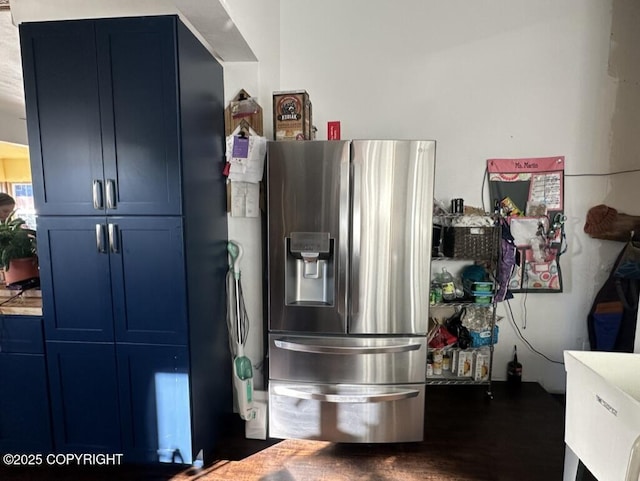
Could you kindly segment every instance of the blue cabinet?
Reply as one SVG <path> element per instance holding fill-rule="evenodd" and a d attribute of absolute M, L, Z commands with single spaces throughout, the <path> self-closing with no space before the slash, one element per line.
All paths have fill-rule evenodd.
<path fill-rule="evenodd" d="M 117 348 L 118 352 L 118 369 L 120 380 L 120 403 L 122 410 L 123 442 L 127 458 L 140 462 L 178 462 L 188 464 L 192 464 L 191 417 L 189 387 L 188 351 L 186 347 L 153 345 L 119 344 Z"/>
<path fill-rule="evenodd" d="M 53 421 L 54 440 L 56 450 L 63 453 L 81 452 L 110 453 L 122 453 L 120 433 L 120 419 L 115 349 L 113 343 L 82 343 L 50 341 L 46 343 L 47 361 L 51 393 L 51 409 Z"/>
<path fill-rule="evenodd" d="M 232 391 L 226 321 L 225 277 L 227 269 L 226 187 L 222 171 L 225 159 L 223 73 L 220 65 L 177 16 L 143 17 L 25 23 L 20 25 L 28 130 L 37 221 L 47 361 L 49 374 L 54 452 L 121 451 L 127 460 L 138 462 L 191 462 L 201 450 L 206 463 L 211 457 L 226 415 L 232 412 Z"/>
<path fill-rule="evenodd" d="M 56 22 L 20 27 L 21 48 L 24 76 L 29 144 L 32 161 L 32 178 L 35 200 L 38 206 L 38 215 L 72 212 L 94 214 L 92 195 L 93 182 L 104 178 L 102 165 L 101 124 L 98 91 L 98 75 L 95 63 L 96 44 L 92 36 L 94 28 L 92 24 L 76 22 L 70 25 Z"/>
<path fill-rule="evenodd" d="M 132 342 L 187 345 L 187 313 L 184 248 L 182 217 L 51 217 L 45 216 L 38 219 L 38 242 L 46 336 L 47 340 Z"/>
<path fill-rule="evenodd" d="M 177 94 L 175 17 L 151 17 L 110 20 L 48 22 L 22 24 L 20 29 L 30 150 L 35 201 L 38 206 L 38 215 L 93 215 L 97 213 L 120 215 L 177 215 L 181 213 L 178 106 Z"/>
<path fill-rule="evenodd" d="M 42 334 L 42 319 L 38 317 L 22 316 L 0 316 L 0 452 L 25 453 L 45 453 L 51 451 L 52 445 L 49 409 L 49 397 Z"/>
<path fill-rule="evenodd" d="M 113 341 L 114 335 L 109 255 L 97 249 L 96 225 L 104 225 L 104 218 L 100 219 L 84 217 L 50 217 L 44 216 L 38 218 L 38 248 L 46 340 L 95 341 Z"/>

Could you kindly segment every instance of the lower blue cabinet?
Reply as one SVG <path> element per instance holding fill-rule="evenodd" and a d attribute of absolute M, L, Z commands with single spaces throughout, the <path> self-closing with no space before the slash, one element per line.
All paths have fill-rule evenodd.
<path fill-rule="evenodd" d="M 115 345 L 111 343 L 93 343 L 48 341 L 46 346 L 51 398 L 51 409 L 53 421 L 55 451 L 62 453 L 122 453 Z"/>
<path fill-rule="evenodd" d="M 46 376 L 45 360 L 43 354 L 28 354 L 6 353 L 2 352 L 0 358 L 0 452 L 9 453 L 50 453 L 52 448 L 48 390 Z"/>
<path fill-rule="evenodd" d="M 159 462 L 192 464 L 191 421 L 188 368 L 188 353 L 186 347 L 178 346 L 120 344 L 116 345 L 120 390 L 119 390 L 122 419 L 122 431 L 125 460 L 135 462 Z"/>
<path fill-rule="evenodd" d="M 55 451 L 63 453 L 77 452 L 122 453 L 124 462 L 147 463 L 162 462 L 184 464 L 192 464 L 191 421 L 187 347 L 179 346 L 50 341 L 46 344 L 51 393 Z"/>
<path fill-rule="evenodd" d="M 52 448 L 51 425 L 49 410 L 49 393 L 44 352 L 42 318 L 35 316 L 0 315 L 0 452 L 9 453 L 43 453 L 50 452 Z"/>

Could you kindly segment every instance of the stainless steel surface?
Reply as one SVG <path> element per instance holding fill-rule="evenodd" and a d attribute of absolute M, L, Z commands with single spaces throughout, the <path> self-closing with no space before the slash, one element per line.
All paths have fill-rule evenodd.
<path fill-rule="evenodd" d="M 276 438 L 318 439 L 335 442 L 377 443 L 382 442 L 418 442 L 423 440 L 424 410 L 424 385 L 403 385 L 385 386 L 381 385 L 315 384 L 292 383 L 272 381 L 269 386 L 269 436 Z"/>
<path fill-rule="evenodd" d="M 349 333 L 427 333 L 428 321 L 432 220 L 432 210 L 435 142 L 431 141 L 352 141 L 353 187 L 353 219 L 351 281 L 351 305 Z"/>
<path fill-rule="evenodd" d="M 347 311 L 348 237 L 349 193 L 349 141 L 322 142 L 322 141 L 295 142 L 269 142 L 268 147 L 267 176 L 268 221 L 269 325 L 271 330 L 287 330 L 309 332 L 346 333 Z M 314 279 L 304 276 L 304 260 L 296 257 L 288 248 L 292 233 L 327 233 L 333 244 L 333 251 L 326 261 L 324 277 Z M 291 286 L 293 294 L 287 297 L 286 285 Z"/>
<path fill-rule="evenodd" d="M 276 395 L 291 397 L 299 399 L 316 400 L 324 402 L 341 403 L 364 403 L 387 402 L 408 399 L 419 395 L 419 390 L 413 389 L 407 389 L 399 390 L 395 388 L 381 388 L 372 392 L 368 389 L 365 394 L 360 393 L 358 387 L 354 387 L 354 392 L 343 394 L 319 392 L 318 386 L 312 385 L 308 385 L 300 387 L 295 387 L 278 385 L 273 389 Z"/>
<path fill-rule="evenodd" d="M 426 337 L 429 302 L 433 186 L 435 141 L 301 141 L 269 143 L 267 167 L 269 315 L 269 421 L 271 437 L 320 439 L 339 442 L 416 442 L 423 439 L 424 392 L 427 351 Z"/>
<path fill-rule="evenodd" d="M 92 191 L 93 197 L 93 208 L 99 210 L 103 208 L 102 191 L 102 182 L 99 180 L 93 180 L 93 187 Z"/>
<path fill-rule="evenodd" d="M 290 340 L 286 339 L 278 339 L 274 340 L 275 346 L 281 349 L 310 353 L 327 354 L 370 354 L 391 353 L 411 351 L 420 349 L 421 344 L 416 342 L 403 342 L 405 341 L 395 342 L 391 341 L 388 345 L 375 345 L 378 343 L 366 342 L 366 345 L 327 345 L 315 339 L 303 341 L 293 339 Z M 351 343 L 351 339 L 347 342 Z"/>
<path fill-rule="evenodd" d="M 353 336 L 343 337 L 321 336 L 287 336 L 273 333 L 269 335 L 270 379 L 294 381 L 329 383 L 362 383 L 366 384 L 383 383 L 387 384 L 400 383 L 425 383 L 425 376 L 427 349 L 425 337 L 365 337 Z"/>
<path fill-rule="evenodd" d="M 104 232 L 103 225 L 101 224 L 96 224 L 96 246 L 99 253 L 106 253 L 106 250 L 104 244 Z"/>

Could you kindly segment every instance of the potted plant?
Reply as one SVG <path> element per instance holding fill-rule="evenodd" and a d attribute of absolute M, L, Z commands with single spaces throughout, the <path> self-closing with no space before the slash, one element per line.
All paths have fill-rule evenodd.
<path fill-rule="evenodd" d="M 7 286 L 39 277 L 37 254 L 37 245 L 35 232 L 24 227 L 25 223 L 24 219 L 12 215 L 0 223 L 0 265 L 4 268 L 5 274 L 5 283 Z"/>

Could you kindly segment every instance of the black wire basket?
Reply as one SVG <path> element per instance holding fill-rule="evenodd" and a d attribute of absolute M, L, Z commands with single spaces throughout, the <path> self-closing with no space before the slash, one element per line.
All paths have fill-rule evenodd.
<path fill-rule="evenodd" d="M 488 260 L 496 258 L 497 254 L 499 238 L 499 228 L 486 226 L 480 227 L 457 227 L 449 226 L 444 228 L 442 239 L 442 252 L 444 256 L 452 258 L 465 259 Z"/>

